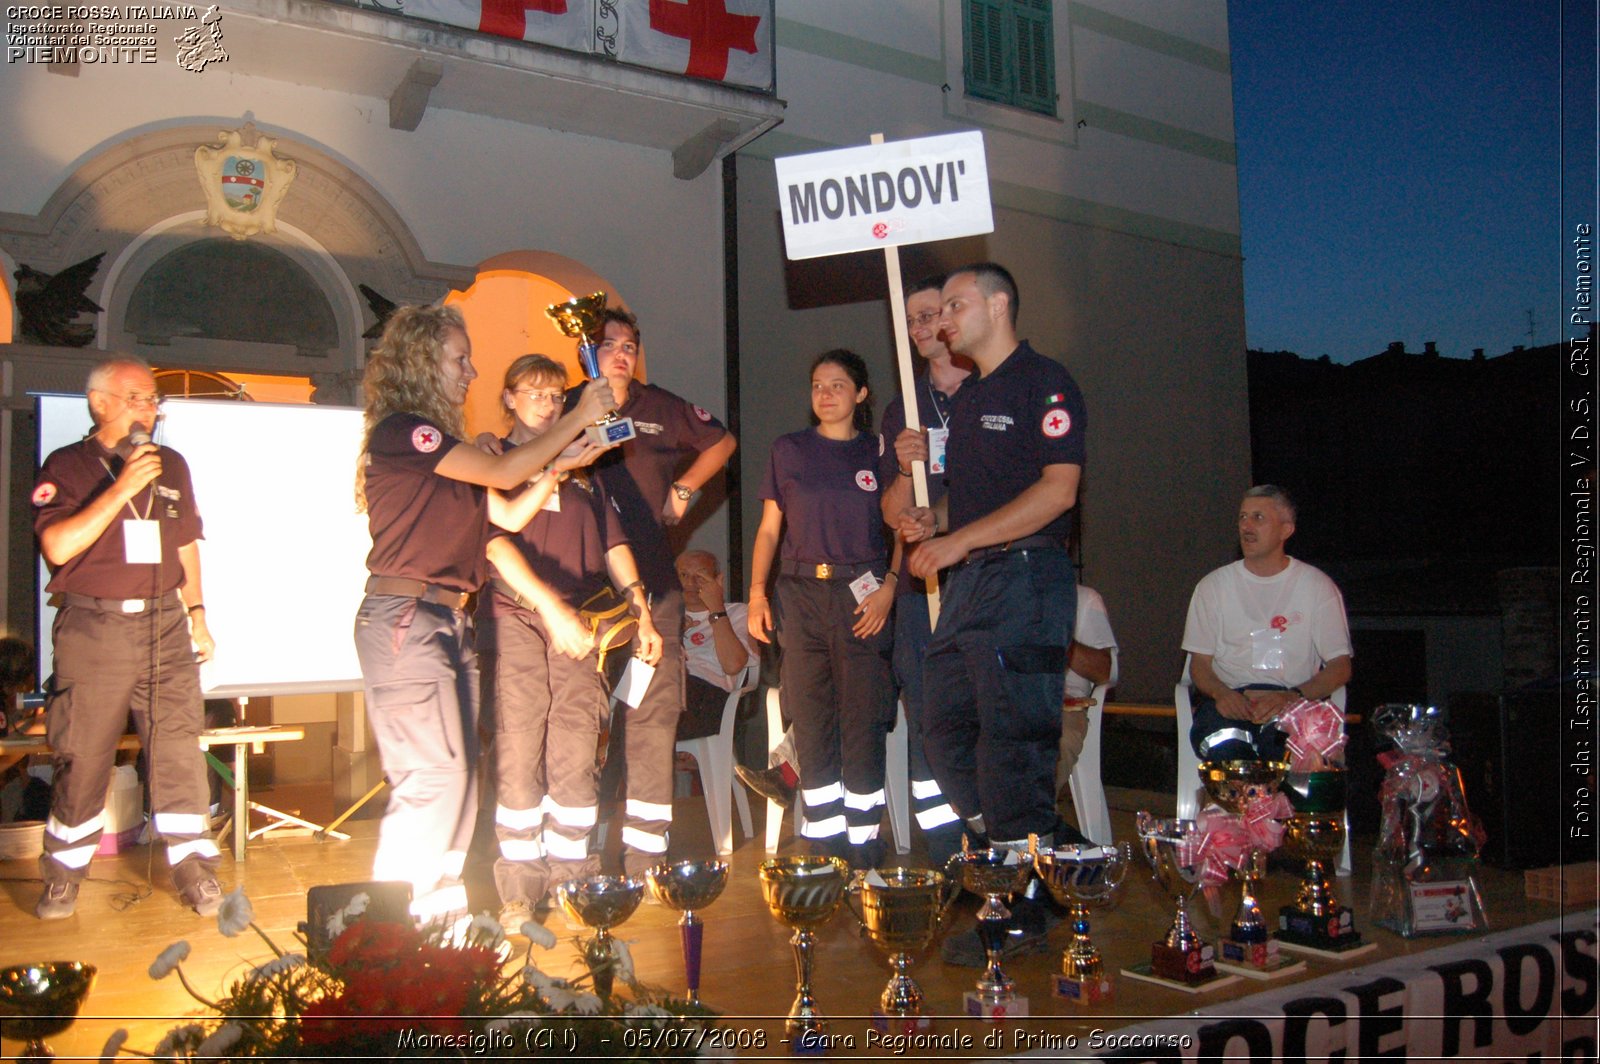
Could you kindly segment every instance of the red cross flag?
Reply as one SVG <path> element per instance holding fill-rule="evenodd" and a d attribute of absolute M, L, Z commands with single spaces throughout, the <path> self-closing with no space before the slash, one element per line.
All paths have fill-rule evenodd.
<path fill-rule="evenodd" d="M 766 90 L 773 88 L 773 32 L 769 0 L 630 0 L 618 5 L 619 27 L 616 57 L 620 61 L 700 78 Z"/>
<path fill-rule="evenodd" d="M 587 53 L 594 52 L 595 0 L 402 0 L 401 13 L 412 17 L 461 27 L 485 33 Z"/>

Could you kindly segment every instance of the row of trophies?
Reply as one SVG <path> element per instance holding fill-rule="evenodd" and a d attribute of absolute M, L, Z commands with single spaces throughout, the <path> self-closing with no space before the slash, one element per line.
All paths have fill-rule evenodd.
<path fill-rule="evenodd" d="M 944 925 L 962 888 L 984 898 L 975 915 L 987 965 L 964 1001 L 966 1014 L 991 1020 L 1027 1016 L 1028 1003 L 1000 966 L 1012 919 L 1005 902 L 1037 874 L 1056 901 L 1070 911 L 1073 935 L 1051 984 L 1055 997 L 1086 1004 L 1101 1001 L 1112 993 L 1102 957 L 1089 935 L 1089 908 L 1112 903 L 1133 864 L 1129 846 L 1042 848 L 1034 838 L 1027 852 L 1005 849 L 963 849 L 944 870 L 893 868 L 854 873 L 838 858 L 796 855 L 767 860 L 758 870 L 763 897 L 772 915 L 792 930 L 798 990 L 786 1022 L 787 1033 L 801 1042 L 819 1037 L 827 1027 L 812 990 L 815 934 L 847 904 L 868 938 L 887 954 L 893 973 L 873 1013 L 876 1025 L 904 1034 L 926 1029 L 923 992 L 910 974 L 917 955 L 931 944 Z M 1361 944 L 1348 907 L 1340 904 L 1328 875 L 1344 844 L 1344 770 L 1295 776 L 1288 791 L 1293 812 L 1282 822 L 1283 849 L 1306 864 L 1296 901 L 1281 908 L 1277 935 L 1270 935 L 1255 895 L 1265 868 L 1265 850 L 1254 845 L 1229 865 L 1243 884 L 1239 913 L 1220 944 L 1225 963 L 1271 970 L 1281 965 L 1277 943 L 1338 952 Z M 610 993 L 611 930 L 635 911 L 647 888 L 667 907 L 679 912 L 689 1001 L 698 1003 L 702 926 L 697 914 L 721 894 L 729 871 L 725 862 L 707 861 L 660 865 L 643 880 L 598 876 L 561 885 L 557 897 L 570 916 L 598 932 L 584 950 L 599 993 Z M 1198 821 L 1163 818 L 1137 814 L 1138 843 L 1163 891 L 1174 899 L 1177 912 L 1165 936 L 1153 944 L 1149 968 L 1156 977 L 1194 986 L 1216 978 L 1216 948 L 1198 935 L 1187 911 L 1192 895 L 1207 882 L 1208 844 Z M 1213 803 L 1243 818 L 1282 786 L 1289 766 L 1285 762 L 1204 762 L 1202 778 Z"/>

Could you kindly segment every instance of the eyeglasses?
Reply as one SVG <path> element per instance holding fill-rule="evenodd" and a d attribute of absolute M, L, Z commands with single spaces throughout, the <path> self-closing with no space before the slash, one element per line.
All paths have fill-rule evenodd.
<path fill-rule="evenodd" d="M 637 357 L 639 349 L 637 344 L 632 342 L 625 342 L 619 343 L 614 340 L 605 340 L 599 345 L 599 349 L 608 353 L 620 349 L 624 354 Z"/>
<path fill-rule="evenodd" d="M 908 328 L 929 328 L 936 324 L 941 316 L 939 312 L 927 311 L 916 315 L 907 317 Z"/>
<path fill-rule="evenodd" d="M 532 402 L 539 403 L 543 402 L 556 403 L 562 402 L 564 398 L 564 392 L 559 390 L 539 391 L 519 388 L 513 390 L 515 394 L 522 395 Z"/>
<path fill-rule="evenodd" d="M 131 393 L 124 395 L 99 389 L 95 389 L 103 394 L 111 395 L 129 406 L 153 406 L 158 407 L 164 403 L 164 397 L 158 393 Z"/>

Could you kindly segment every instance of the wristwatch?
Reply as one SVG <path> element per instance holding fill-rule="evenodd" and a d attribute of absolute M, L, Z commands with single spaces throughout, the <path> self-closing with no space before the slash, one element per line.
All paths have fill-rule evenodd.
<path fill-rule="evenodd" d="M 727 618 L 728 614 L 724 611 L 717 611 L 709 613 L 706 623 L 714 623 L 718 620 Z"/>
<path fill-rule="evenodd" d="M 675 482 L 670 486 L 674 494 L 680 501 L 689 502 L 696 492 L 681 482 Z"/>

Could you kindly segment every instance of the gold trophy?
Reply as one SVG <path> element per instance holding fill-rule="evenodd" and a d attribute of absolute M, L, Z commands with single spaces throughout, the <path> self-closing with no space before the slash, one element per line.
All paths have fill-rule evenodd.
<path fill-rule="evenodd" d="M 596 930 L 596 937 L 583 946 L 583 956 L 592 976 L 596 994 L 603 998 L 610 998 L 618 960 L 609 931 L 630 917 L 643 899 L 644 883 L 638 879 L 596 875 L 559 883 L 556 895 L 567 914 L 585 926 Z"/>
<path fill-rule="evenodd" d="M 1016 993 L 1014 983 L 1000 968 L 1003 947 L 1011 926 L 1011 913 L 1002 900 L 1024 887 L 1032 871 L 1033 861 L 1031 854 L 1000 848 L 968 850 L 963 839 L 963 850 L 951 858 L 948 866 L 966 889 L 985 898 L 976 915 L 979 939 L 986 951 L 987 965 L 974 990 L 964 994 L 965 1011 L 969 1015 L 995 1021 L 1028 1016 L 1028 999 Z"/>
<path fill-rule="evenodd" d="M 719 897 L 727 882 L 730 867 L 727 863 L 715 860 L 699 862 L 686 860 L 671 864 L 660 864 L 646 871 L 646 881 L 652 893 L 665 907 L 681 913 L 679 923 L 687 980 L 687 1002 L 700 1006 L 699 989 L 704 924 L 694 910 L 703 909 Z"/>
<path fill-rule="evenodd" d="M 1083 1004 L 1094 1004 L 1109 998 L 1113 991 L 1112 983 L 1105 977 L 1102 956 L 1089 937 L 1089 917 L 1090 905 L 1106 905 L 1112 900 L 1123 882 L 1132 863 L 1131 850 L 1125 843 L 1123 848 L 1074 845 L 1040 851 L 1037 836 L 1032 834 L 1029 841 L 1036 872 L 1056 901 L 1071 911 L 1074 937 L 1062 956 L 1062 971 L 1052 977 L 1052 992 L 1055 997 Z"/>
<path fill-rule="evenodd" d="M 855 918 L 872 941 L 889 956 L 894 973 L 880 997 L 879 1007 L 873 1014 L 873 1027 L 898 1034 L 910 1034 L 930 1028 L 930 1021 L 922 1016 L 923 992 L 909 973 L 917 952 L 926 948 L 937 934 L 960 888 L 938 871 L 896 868 L 858 873 L 848 892 L 851 898 L 859 897 L 859 907 L 847 901 Z"/>
<path fill-rule="evenodd" d="M 1197 833 L 1194 820 L 1157 818 L 1142 810 L 1136 814 L 1136 824 L 1142 848 L 1160 886 L 1176 903 L 1175 918 L 1164 939 L 1153 944 L 1150 970 L 1159 977 L 1195 987 L 1216 978 L 1213 947 L 1201 939 L 1189 919 L 1187 905 L 1201 878 L 1201 867 L 1194 862 L 1193 849 Z"/>
<path fill-rule="evenodd" d="M 795 1040 L 794 1052 L 814 1052 L 821 1048 L 827 1025 L 812 994 L 811 985 L 815 931 L 832 919 L 841 905 L 850 875 L 848 864 L 840 858 L 812 856 L 790 856 L 767 860 L 760 866 L 759 873 L 764 899 L 773 917 L 795 930 L 791 942 L 795 955 L 797 974 L 797 995 L 788 1014 L 785 1030 Z"/>
<path fill-rule="evenodd" d="M 1256 898 L 1257 883 L 1265 876 L 1266 852 L 1254 846 L 1246 855 L 1244 864 L 1233 872 L 1242 881 L 1241 904 L 1227 935 L 1219 944 L 1221 959 L 1228 963 L 1272 972 L 1284 964 Z M 1250 803 L 1276 795 L 1290 764 L 1282 761 L 1234 760 L 1202 762 L 1198 767 L 1201 781 L 1210 799 L 1229 813 L 1242 817 Z"/>
<path fill-rule="evenodd" d="M 546 314 L 566 336 L 577 340 L 580 363 L 587 378 L 593 380 L 601 377 L 598 361 L 598 344 L 593 337 L 607 302 L 604 292 L 597 292 L 576 298 L 546 307 Z M 632 419 L 620 416 L 613 411 L 608 413 L 586 429 L 588 437 L 596 446 L 605 447 L 625 442 L 636 437 L 637 433 Z"/>
<path fill-rule="evenodd" d="M 1344 769 L 1297 774 L 1288 781 L 1285 789 L 1296 812 L 1286 823 L 1283 849 L 1288 855 L 1305 861 L 1305 872 L 1295 902 L 1280 909 L 1278 938 L 1285 946 L 1340 952 L 1361 946 L 1361 935 L 1356 931 L 1351 910 L 1340 904 L 1326 866 L 1338 861 L 1344 847 L 1346 790 Z"/>
<path fill-rule="evenodd" d="M 75 1020 L 94 983 L 97 969 L 89 964 L 62 961 L 8 966 L 0 970 L 0 1024 L 8 1037 L 27 1041 L 19 1061 L 40 1061 L 55 1059 L 55 1053 L 44 1041 L 44 1037 L 65 1032 Z"/>

